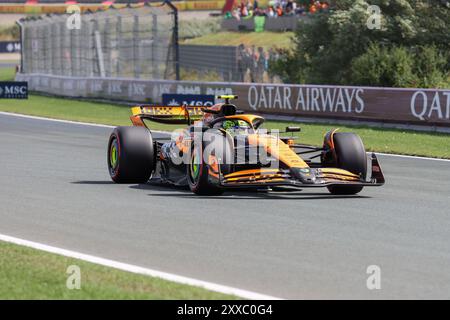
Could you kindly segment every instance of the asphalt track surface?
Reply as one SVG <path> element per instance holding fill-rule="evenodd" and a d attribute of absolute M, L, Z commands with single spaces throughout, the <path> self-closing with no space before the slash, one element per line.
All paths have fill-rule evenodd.
<path fill-rule="evenodd" d="M 0 115 L 0 233 L 84 253 L 282 298 L 367 298 L 371 299 L 450 298 L 450 162 L 386 156 L 379 156 L 388 184 L 379 188 L 366 188 L 360 196 L 340 197 L 329 195 L 326 190 L 274 193 L 231 192 L 219 197 L 199 197 L 186 190 L 152 185 L 120 185 L 111 183 L 106 166 L 106 143 L 111 129 Z M 381 290 L 368 290 L 366 286 L 366 267 L 377 264 L 381 269 Z"/>

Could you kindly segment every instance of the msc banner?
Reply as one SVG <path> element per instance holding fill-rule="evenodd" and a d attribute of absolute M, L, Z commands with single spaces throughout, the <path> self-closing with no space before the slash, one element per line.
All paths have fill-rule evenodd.
<path fill-rule="evenodd" d="M 184 104 L 191 106 L 212 106 L 215 102 L 215 95 L 201 95 L 195 94 L 191 95 L 181 94 L 162 94 L 162 104 L 169 106 L 180 106 Z"/>
<path fill-rule="evenodd" d="M 0 99 L 28 99 L 28 86 L 27 82 L 0 82 Z"/>
<path fill-rule="evenodd" d="M 236 103 L 241 109 L 252 112 L 290 116 L 322 117 L 326 118 L 419 124 L 450 127 L 450 89 L 381 88 L 377 87 L 331 86 L 307 85 L 267 84 L 216 82 L 211 83 L 163 80 L 141 80 L 127 79 L 67 77 L 36 74 L 17 74 L 16 80 L 28 81 L 31 90 L 65 96 L 95 98 L 139 102 L 161 103 L 163 94 L 208 95 L 234 94 L 240 96 Z"/>
<path fill-rule="evenodd" d="M 12 41 L 0 41 L 0 53 L 14 53 L 19 52 L 21 51 L 20 42 Z"/>

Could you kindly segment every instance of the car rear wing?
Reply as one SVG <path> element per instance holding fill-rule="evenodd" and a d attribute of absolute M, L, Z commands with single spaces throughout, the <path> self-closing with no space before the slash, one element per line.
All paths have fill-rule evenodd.
<path fill-rule="evenodd" d="M 145 119 L 156 122 L 160 123 L 173 124 L 185 124 L 190 125 L 194 121 L 200 120 L 203 115 L 202 110 L 206 108 L 202 106 L 149 106 L 143 105 L 139 106 L 131 107 L 132 115 L 130 118 L 134 126 L 146 126 L 143 120 Z"/>

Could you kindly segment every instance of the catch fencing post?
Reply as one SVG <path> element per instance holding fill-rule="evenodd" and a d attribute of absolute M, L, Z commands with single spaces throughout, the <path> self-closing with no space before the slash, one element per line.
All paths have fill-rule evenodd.
<path fill-rule="evenodd" d="M 174 30 L 173 34 L 175 51 L 175 66 L 176 80 L 179 81 L 180 79 L 179 57 L 179 40 L 178 27 L 179 29 L 178 20 L 178 9 L 173 5 L 171 1 L 167 0 L 163 2 L 167 3 L 172 10 L 174 17 Z"/>
<path fill-rule="evenodd" d="M 121 76 L 121 62 L 122 56 L 121 58 L 122 47 L 121 49 L 122 41 L 122 17 L 119 15 L 117 15 L 116 34 L 116 48 L 117 48 L 116 52 L 117 56 L 116 59 L 116 76 L 119 77 Z"/>
<path fill-rule="evenodd" d="M 133 59 L 134 78 L 138 79 L 139 77 L 140 79 L 140 70 L 138 62 L 139 60 L 139 42 L 138 44 L 139 38 L 139 16 L 135 14 L 134 16 L 133 14 L 133 28 L 132 35 L 133 33 L 132 39 L 133 47 L 132 45 L 133 51 Z"/>
<path fill-rule="evenodd" d="M 110 19 L 108 16 L 104 21 L 103 35 L 102 40 L 105 51 L 102 50 L 104 54 L 104 62 L 105 74 L 106 78 L 111 76 L 112 62 L 111 64 L 112 58 L 112 54 L 111 56 L 112 51 L 110 47 L 111 41 L 110 33 L 111 28 Z"/>
<path fill-rule="evenodd" d="M 20 46 L 21 50 L 20 67 L 20 72 L 22 73 L 24 70 L 24 53 L 25 51 L 24 46 L 23 27 L 22 23 L 21 22 L 22 19 L 19 20 L 15 22 L 19 27 Z"/>
<path fill-rule="evenodd" d="M 154 80 L 159 78 L 159 74 L 158 70 L 159 66 L 156 60 L 158 52 L 158 47 L 157 49 L 158 43 L 158 31 L 157 20 L 157 16 L 156 14 L 152 14 L 152 38 L 151 49 L 152 47 L 151 54 L 151 59 L 152 65 L 151 72 L 151 76 Z"/>

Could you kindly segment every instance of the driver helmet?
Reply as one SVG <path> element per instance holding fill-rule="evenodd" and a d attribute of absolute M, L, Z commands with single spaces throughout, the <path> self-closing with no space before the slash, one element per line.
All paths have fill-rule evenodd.
<path fill-rule="evenodd" d="M 248 129 L 248 125 L 245 121 L 241 120 L 225 120 L 222 125 L 223 129 L 227 130 L 244 130 Z"/>

